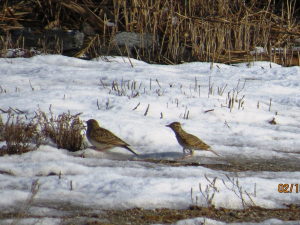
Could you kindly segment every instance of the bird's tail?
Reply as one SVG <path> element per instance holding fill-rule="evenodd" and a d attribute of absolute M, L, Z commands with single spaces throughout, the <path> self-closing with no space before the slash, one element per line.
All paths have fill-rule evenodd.
<path fill-rule="evenodd" d="M 138 156 L 138 154 L 136 153 L 131 149 L 127 146 L 124 146 L 124 148 L 125 148 L 134 154 Z"/>
<path fill-rule="evenodd" d="M 219 156 L 220 156 L 220 155 L 210 148 L 209 151 L 210 151 Z"/>

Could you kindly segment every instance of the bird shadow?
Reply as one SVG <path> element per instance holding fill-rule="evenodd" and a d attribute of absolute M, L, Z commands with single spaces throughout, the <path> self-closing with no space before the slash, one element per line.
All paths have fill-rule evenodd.
<path fill-rule="evenodd" d="M 86 158 L 95 158 L 102 159 L 117 160 L 124 161 L 129 160 L 127 161 L 152 160 L 171 160 L 193 162 L 204 163 L 215 163 L 220 161 L 219 157 L 200 156 L 196 156 L 184 158 L 182 158 L 188 154 L 184 154 L 181 152 L 173 152 L 169 151 L 167 152 L 145 153 L 139 154 L 141 153 L 137 152 L 139 155 L 137 156 L 126 151 L 125 152 L 110 150 L 100 151 L 96 151 L 92 148 L 88 148 L 83 151 L 77 152 L 74 156 Z"/>
<path fill-rule="evenodd" d="M 155 159 L 163 159 L 172 160 L 176 159 L 176 160 L 181 158 L 185 155 L 179 152 L 173 152 L 153 153 L 146 153 L 140 154 L 137 156 L 130 153 L 124 152 L 120 152 L 108 150 L 102 151 L 96 151 L 92 148 L 88 148 L 81 152 L 79 152 L 75 155 L 79 154 L 79 155 L 84 157 L 85 158 L 93 158 L 117 160 L 134 160 Z"/>
<path fill-rule="evenodd" d="M 102 159 L 119 160 L 132 160 L 137 157 L 139 157 L 135 155 L 130 153 L 124 152 L 126 153 L 112 151 L 108 150 L 102 151 L 96 151 L 92 148 L 88 148 L 90 149 L 85 149 L 84 156 L 84 158 L 95 158 Z"/>
<path fill-rule="evenodd" d="M 139 154 L 138 159 L 176 159 L 180 158 L 184 156 L 182 153 L 178 152 L 164 152 L 162 153 L 153 153 Z"/>

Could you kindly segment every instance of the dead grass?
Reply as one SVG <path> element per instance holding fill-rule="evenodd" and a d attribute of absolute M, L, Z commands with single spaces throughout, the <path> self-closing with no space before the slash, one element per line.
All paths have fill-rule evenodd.
<path fill-rule="evenodd" d="M 6 145 L 3 146 L 0 150 L 0 156 L 7 154 L 11 155 L 12 154 L 21 154 L 36 149 L 40 146 L 42 139 L 43 138 L 39 130 L 39 124 L 36 124 L 33 119 L 28 123 L 25 122 L 23 117 L 10 113 L 7 115 L 7 119 L 6 123 L 2 123 L 2 118 L 0 124 L 1 141 L 5 141 Z"/>
<path fill-rule="evenodd" d="M 25 217 L 26 214 L 33 202 L 35 197 L 37 194 L 39 190 L 39 179 L 37 179 L 32 182 L 31 187 L 29 194 L 26 199 L 26 200 L 21 206 L 17 215 L 14 219 L 11 225 L 17 225 L 20 221 L 21 219 Z"/>
<path fill-rule="evenodd" d="M 1 115 L 0 117 L 0 142 L 4 141 L 3 133 L 4 131 L 4 126 L 3 121 Z"/>
<path fill-rule="evenodd" d="M 52 111 L 50 106 L 49 111 L 50 113 L 50 117 L 44 112 L 39 109 L 36 113 L 36 117 L 38 120 L 41 127 L 41 132 L 46 138 L 50 138 L 57 146 L 60 150 L 60 148 L 66 149 L 70 151 L 75 151 L 83 149 L 85 147 L 83 143 L 85 126 L 83 122 L 79 117 L 82 113 L 76 114 L 72 116 L 69 110 L 68 113 L 63 113 L 57 116 L 54 115 Z"/>
<path fill-rule="evenodd" d="M 140 224 L 173 224 L 180 220 L 197 218 L 200 217 L 204 217 L 203 222 L 199 222 L 199 224 L 205 224 L 206 219 L 208 218 L 228 223 L 257 222 L 261 222 L 266 220 L 275 218 L 284 221 L 294 221 L 294 224 L 298 224 L 299 218 L 300 206 L 295 204 L 287 204 L 285 209 L 269 209 L 258 207 L 251 207 L 246 210 L 240 210 L 228 209 L 221 207 L 219 210 L 214 207 L 203 207 L 191 205 L 188 209 L 171 209 L 163 208 L 149 209 L 135 208 L 124 210 L 102 210 L 98 214 L 93 207 L 93 209 L 79 209 L 76 207 L 68 206 L 71 204 L 66 204 L 58 209 L 61 211 L 66 212 L 55 217 L 62 220 L 62 225 L 73 224 L 87 224 L 91 225 L 98 224 L 106 225 L 119 224 L 133 224 L 131 225 Z M 15 218 L 15 214 L 0 214 L 0 218 Z M 34 215 L 27 214 L 27 218 L 34 218 L 39 219 L 41 218 Z"/>
<path fill-rule="evenodd" d="M 59 149 L 62 148 L 71 151 L 76 151 L 85 148 L 83 141 L 85 133 L 84 134 L 85 126 L 82 120 L 78 117 L 83 113 L 72 115 L 69 110 L 68 113 L 63 113 L 57 116 L 53 114 L 50 106 L 50 117 L 44 112 L 39 109 L 36 113 L 36 116 L 31 119 L 28 124 L 25 120 L 25 118 L 20 115 L 16 115 L 11 112 L 8 113 L 6 122 L 5 123 L 0 115 L 0 141 L 6 144 L 0 149 L 0 156 L 25 153 L 29 151 L 37 149 L 48 138 L 56 144 Z"/>
<path fill-rule="evenodd" d="M 300 26 L 296 0 L 276 1 L 262 1 L 257 0 L 245 1 L 214 0 L 166 1 L 155 0 L 151 1 L 138 0 L 132 1 L 119 0 L 109 1 L 77 0 L 79 1 L 40 0 L 36 1 L 23 1 L 18 4 L 11 5 L 4 3 L 0 15 L 4 24 L 0 26 L 4 32 L 23 26 L 35 26 L 39 32 L 56 26 L 64 30 L 73 29 L 79 29 L 82 22 L 89 22 L 99 35 L 85 41 L 85 47 L 74 56 L 79 57 L 85 54 L 92 58 L 101 55 L 107 55 L 114 46 L 113 40 L 116 33 L 121 31 L 134 32 L 143 35 L 152 34 L 152 47 L 146 48 L 142 39 L 140 48 L 128 49 L 125 45 L 125 50 L 122 54 L 129 55 L 129 52 L 135 52 L 135 58 L 150 62 L 156 62 L 166 64 L 174 64 L 189 61 L 218 62 L 223 63 L 253 62 L 259 60 L 265 60 L 275 62 L 287 66 L 300 64 L 299 51 L 293 49 L 296 39 L 300 37 Z M 21 35 L 17 44 L 11 42 L 9 35 L 0 37 L 0 49 L 23 47 L 23 39 Z M 257 46 L 263 47 L 264 53 L 249 54 Z M 44 50 L 48 51 L 46 42 Z M 108 24 L 113 22 L 113 26 Z M 58 52 L 54 48 L 53 52 Z"/>

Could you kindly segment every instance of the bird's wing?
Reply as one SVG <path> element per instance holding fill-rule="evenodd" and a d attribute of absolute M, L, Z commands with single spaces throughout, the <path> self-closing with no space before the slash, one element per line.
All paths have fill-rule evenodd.
<path fill-rule="evenodd" d="M 219 156 L 220 156 L 220 155 L 210 148 L 212 147 L 210 146 L 197 137 L 191 134 L 189 134 L 187 133 L 183 138 L 185 142 L 189 145 L 194 147 L 194 150 L 205 150 L 210 151 Z"/>
<path fill-rule="evenodd" d="M 184 138 L 185 142 L 189 145 L 195 147 L 194 151 L 195 150 L 199 149 L 204 150 L 209 150 L 210 146 L 209 145 L 205 143 L 197 137 L 191 134 L 187 134 Z"/>
<path fill-rule="evenodd" d="M 129 144 L 128 144 L 118 137 L 108 130 L 104 128 L 100 128 L 91 133 L 91 137 L 92 137 L 97 141 L 101 143 L 116 145 L 120 145 L 121 146 L 126 145 L 124 146 L 129 146 Z"/>

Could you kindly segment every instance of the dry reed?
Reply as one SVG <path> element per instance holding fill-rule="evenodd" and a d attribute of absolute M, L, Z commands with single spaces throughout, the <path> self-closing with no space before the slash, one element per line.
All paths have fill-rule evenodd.
<path fill-rule="evenodd" d="M 9 6 L 5 4 L 0 13 L 3 22 L 7 22 L 6 26 L 1 27 L 6 31 L 22 25 L 38 24 L 40 29 L 44 29 L 55 26 L 65 29 L 79 29 L 81 23 L 85 21 L 91 24 L 99 35 L 85 42 L 85 47 L 75 55 L 80 56 L 85 53 L 93 58 L 103 54 L 103 50 L 107 55 L 115 47 L 111 41 L 116 33 L 122 31 L 141 33 L 141 37 L 145 34 L 150 33 L 153 38 L 151 48 L 145 47 L 144 39 L 141 38 L 141 46 L 134 49 L 137 58 L 150 62 L 173 64 L 189 61 L 196 61 L 230 63 L 247 62 L 255 60 L 270 60 L 281 64 L 285 66 L 298 65 L 300 60 L 298 51 L 292 50 L 296 39 L 300 37 L 298 13 L 296 9 L 299 4 L 296 0 L 278 1 L 276 5 L 273 1 L 263 1 L 253 0 L 249 1 L 227 0 L 197 0 L 183 1 L 175 0 L 171 1 L 147 0 L 124 1 L 122 0 L 106 1 L 80 0 L 76 1 L 47 0 L 25 1 Z M 14 48 L 13 44 L 8 36 L 0 39 L 0 49 Z M 285 55 L 275 54 L 272 59 L 269 54 L 285 46 Z M 258 53 L 250 53 L 258 46 L 263 47 L 266 51 L 258 57 Z M 128 48 L 123 54 L 129 54 Z M 155 41 L 158 35 L 159 42 Z M 113 22 L 113 26 L 107 24 Z"/>

